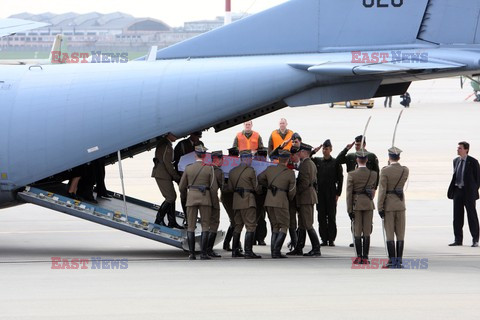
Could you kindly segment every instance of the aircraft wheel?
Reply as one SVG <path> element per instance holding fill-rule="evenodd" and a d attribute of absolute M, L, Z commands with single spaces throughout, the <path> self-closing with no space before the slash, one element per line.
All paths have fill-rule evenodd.
<path fill-rule="evenodd" d="M 352 105 L 350 101 L 347 101 L 345 104 L 346 108 L 352 108 Z"/>
<path fill-rule="evenodd" d="M 329 106 L 331 108 L 335 107 L 334 106 L 334 103 L 330 103 Z"/>

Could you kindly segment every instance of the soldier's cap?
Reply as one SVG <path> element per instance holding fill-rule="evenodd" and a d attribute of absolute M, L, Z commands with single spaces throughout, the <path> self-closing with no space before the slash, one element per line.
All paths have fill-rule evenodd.
<path fill-rule="evenodd" d="M 293 134 L 291 138 L 291 140 L 295 140 L 299 139 L 297 140 L 302 141 L 302 139 L 300 135 L 298 135 L 300 134 L 296 132 L 294 133 Z"/>
<path fill-rule="evenodd" d="M 217 151 L 212 151 L 211 156 L 212 158 L 216 157 L 218 158 L 222 158 L 223 156 L 223 151 L 221 150 Z"/>
<path fill-rule="evenodd" d="M 389 156 L 390 155 L 395 156 L 399 156 L 403 151 L 400 149 L 396 147 L 392 147 L 388 149 Z"/>
<path fill-rule="evenodd" d="M 231 147 L 233 148 L 229 148 L 228 151 L 229 156 L 238 156 L 239 154 L 239 149 L 236 147 Z"/>
<path fill-rule="evenodd" d="M 295 154 L 299 152 L 299 148 L 295 147 L 293 147 L 290 149 L 290 153 L 293 154 Z"/>
<path fill-rule="evenodd" d="M 174 134 L 175 133 L 169 132 L 163 136 L 166 137 L 169 135 L 171 135 L 175 137 L 175 138 L 179 138 Z"/>
<path fill-rule="evenodd" d="M 202 137 L 202 132 L 201 131 L 197 131 L 190 134 L 193 135 L 194 135 L 200 138 Z"/>
<path fill-rule="evenodd" d="M 279 157 L 282 158 L 289 158 L 291 154 L 291 152 L 287 150 L 280 150 L 279 153 Z"/>
<path fill-rule="evenodd" d="M 355 138 L 355 142 L 357 142 L 361 143 L 363 136 L 364 135 L 360 135 L 356 137 Z M 365 136 L 364 143 L 366 143 L 366 138 Z"/>
<path fill-rule="evenodd" d="M 268 149 L 266 148 L 260 148 L 257 150 L 257 154 L 258 156 L 262 156 L 266 157 L 268 154 Z"/>
<path fill-rule="evenodd" d="M 240 153 L 240 157 L 243 158 L 253 157 L 251 150 L 242 150 Z"/>
<path fill-rule="evenodd" d="M 304 150 L 310 152 L 312 151 L 313 147 L 310 145 L 303 143 L 301 143 L 299 150 L 300 151 Z"/>
<path fill-rule="evenodd" d="M 368 153 L 366 151 L 362 150 L 359 151 L 355 153 L 356 157 L 356 158 L 363 159 L 367 159 L 367 157 Z"/>
<path fill-rule="evenodd" d="M 197 145 L 199 146 L 195 146 L 195 153 L 199 155 L 207 154 L 206 153 L 206 152 L 208 149 L 201 145 Z"/>
<path fill-rule="evenodd" d="M 330 139 L 328 139 L 326 140 L 325 141 L 323 144 L 323 147 L 332 147 L 332 145 Z"/>

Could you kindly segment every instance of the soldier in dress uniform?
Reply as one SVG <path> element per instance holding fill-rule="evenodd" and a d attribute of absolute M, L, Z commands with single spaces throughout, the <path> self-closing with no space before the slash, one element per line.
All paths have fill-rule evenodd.
<path fill-rule="evenodd" d="M 230 224 L 224 239 L 223 248 L 226 251 L 232 251 L 230 245 L 235 227 L 235 223 L 234 218 L 235 214 L 233 208 L 233 191 L 228 190 L 228 188 L 224 188 L 221 194 L 221 201 L 223 206 L 226 211 L 229 218 Z M 239 157 L 239 151 L 237 147 L 233 147 L 228 149 L 229 157 Z M 224 185 L 227 186 L 228 184 L 228 178 L 225 178 L 225 182 Z M 241 253 L 243 251 L 240 243 L 240 247 L 239 249 Z"/>
<path fill-rule="evenodd" d="M 187 234 L 187 238 L 190 255 L 189 260 L 195 260 L 195 230 L 197 217 L 197 213 L 200 212 L 200 217 L 202 230 L 201 237 L 201 259 L 206 260 L 210 259 L 207 253 L 210 226 L 210 222 L 212 210 L 212 200 L 217 193 L 218 187 L 213 166 L 206 166 L 203 160 L 206 154 L 206 148 L 202 146 L 195 146 L 195 153 L 196 161 L 186 167 L 179 184 L 180 193 L 182 198 L 186 198 L 187 216 L 188 227 Z"/>
<path fill-rule="evenodd" d="M 409 176 L 409 170 L 406 166 L 401 166 L 399 162 L 402 150 L 395 147 L 388 149 L 389 159 L 389 165 L 383 168 L 380 173 L 380 177 L 378 199 L 378 210 L 380 217 L 384 220 L 384 224 L 386 236 L 386 242 L 389 259 L 388 263 L 386 267 L 391 268 L 401 268 L 403 252 L 406 221 L 405 212 L 404 186 Z M 397 241 L 395 247 L 395 235 Z"/>
<path fill-rule="evenodd" d="M 314 219 L 313 214 L 314 210 L 314 206 L 317 202 L 316 186 L 317 182 L 317 169 L 310 156 L 313 149 L 313 147 L 307 144 L 302 143 L 299 149 L 300 164 L 298 170 L 299 172 L 296 183 L 296 201 L 298 213 L 298 240 L 296 248 L 287 254 L 288 255 L 321 256 L 321 255 L 319 238 L 313 226 Z M 303 246 L 304 248 L 307 232 L 312 245 L 312 249 L 310 252 L 303 254 Z"/>
<path fill-rule="evenodd" d="M 261 256 L 255 254 L 252 249 L 253 245 L 256 226 L 256 210 L 255 193 L 258 187 L 255 170 L 251 167 L 252 159 L 252 152 L 249 150 L 245 150 L 240 153 L 241 162 L 240 165 L 231 170 L 229 174 L 228 189 L 234 192 L 233 201 L 233 207 L 235 214 L 235 227 L 233 235 L 233 240 L 232 257 L 244 257 L 247 259 L 261 258 Z M 244 224 L 246 228 L 245 241 L 245 253 L 244 255 L 239 251 L 240 243 L 240 237 Z"/>
<path fill-rule="evenodd" d="M 207 254 L 211 257 L 216 258 L 222 257 L 213 250 L 218 229 L 220 222 L 220 204 L 218 194 L 212 194 L 212 213 L 210 221 L 209 237 L 208 242 Z M 223 193 L 225 179 L 224 174 L 221 168 L 223 164 L 223 151 L 213 151 L 211 154 L 211 159 L 212 165 L 214 169 L 215 176 L 219 190 Z"/>
<path fill-rule="evenodd" d="M 165 200 L 162 204 L 157 213 L 155 224 L 165 226 L 164 219 L 166 214 L 168 218 L 168 227 L 174 228 L 183 229 L 176 221 L 175 201 L 177 196 L 174 188 L 173 181 L 178 182 L 180 181 L 180 177 L 172 164 L 173 158 L 173 153 L 172 142 L 175 142 L 177 138 L 174 134 L 169 133 L 165 136 L 160 138 L 155 151 L 154 166 L 151 176 L 155 178 L 157 184 Z"/>
<path fill-rule="evenodd" d="M 260 192 L 255 195 L 256 201 L 257 223 L 257 227 L 255 232 L 255 236 L 254 245 L 256 244 L 262 246 L 266 246 L 265 239 L 267 234 L 266 212 L 264 207 L 266 192 Z M 258 161 L 267 161 L 268 151 L 266 147 L 258 149 L 254 159 Z"/>
<path fill-rule="evenodd" d="M 346 194 L 347 198 L 347 211 L 351 220 L 353 221 L 354 238 L 357 257 L 354 264 L 369 263 L 368 259 L 370 243 L 370 237 L 372 230 L 373 211 L 375 208 L 373 201 L 375 194 L 375 187 L 377 179 L 377 173 L 367 168 L 367 152 L 362 150 L 356 153 L 358 168 L 348 173 Z"/>
<path fill-rule="evenodd" d="M 259 175 L 258 180 L 260 185 L 266 189 L 265 207 L 266 207 L 271 225 L 272 234 L 271 243 L 271 250 L 272 258 L 286 258 L 286 256 L 281 254 L 281 249 L 285 240 L 290 223 L 289 204 L 289 200 L 293 200 L 296 190 L 295 173 L 286 167 L 291 154 L 288 150 L 282 150 L 279 154 L 279 162 L 278 166 L 271 166 Z"/>

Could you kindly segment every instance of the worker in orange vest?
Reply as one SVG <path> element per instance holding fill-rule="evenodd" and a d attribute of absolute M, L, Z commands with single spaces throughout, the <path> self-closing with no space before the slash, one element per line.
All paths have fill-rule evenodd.
<path fill-rule="evenodd" d="M 270 137 L 268 147 L 268 152 L 270 156 L 274 150 L 280 146 L 283 150 L 290 150 L 292 146 L 292 136 L 294 132 L 291 130 L 287 129 L 288 122 L 285 118 L 281 118 L 279 124 L 279 129 L 273 131 Z"/>
<path fill-rule="evenodd" d="M 238 133 L 237 134 L 234 140 L 233 147 L 237 147 L 240 152 L 244 150 L 250 150 L 254 153 L 259 149 L 263 148 L 263 142 L 261 137 L 258 132 L 252 130 L 253 126 L 253 122 L 251 120 L 244 123 L 244 130 Z"/>

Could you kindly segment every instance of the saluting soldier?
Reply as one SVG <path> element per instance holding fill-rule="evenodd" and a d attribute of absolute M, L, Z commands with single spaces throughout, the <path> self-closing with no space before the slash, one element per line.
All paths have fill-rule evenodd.
<path fill-rule="evenodd" d="M 369 263 L 368 259 L 370 243 L 370 236 L 372 231 L 373 211 L 375 208 L 373 201 L 375 194 L 375 187 L 377 179 L 377 173 L 367 168 L 367 152 L 360 151 L 356 153 L 358 168 L 348 173 L 347 186 L 347 211 L 351 220 L 353 221 L 354 229 L 354 236 L 355 246 L 357 254 L 357 259 L 353 262 L 356 264 Z"/>
<path fill-rule="evenodd" d="M 279 152 L 279 162 L 278 166 L 270 166 L 263 172 L 258 177 L 259 184 L 267 190 L 264 204 L 267 210 L 272 229 L 271 248 L 272 258 L 286 258 L 286 256 L 281 254 L 281 249 L 285 240 L 290 223 L 289 204 L 289 200 L 293 200 L 296 190 L 295 173 L 286 167 L 289 160 L 291 153 L 285 149 Z"/>
<path fill-rule="evenodd" d="M 288 255 L 321 256 L 320 246 L 320 242 L 316 232 L 313 226 L 314 219 L 313 214 L 314 210 L 314 206 L 317 202 L 316 183 L 317 185 L 317 170 L 315 165 L 310 157 L 313 147 L 307 144 L 302 143 L 300 146 L 299 151 L 300 164 L 298 170 L 299 172 L 296 183 L 296 201 L 298 213 L 298 240 L 296 248 L 287 254 Z M 305 243 L 307 232 L 312 245 L 312 249 L 310 252 L 303 254 L 303 250 Z"/>
<path fill-rule="evenodd" d="M 202 146 L 195 146 L 195 152 L 196 162 L 187 166 L 179 184 L 180 193 L 182 198 L 186 198 L 187 216 L 188 227 L 187 232 L 187 239 L 190 253 L 189 260 L 195 260 L 195 230 L 198 211 L 200 216 L 202 230 L 201 237 L 201 259 L 206 260 L 211 259 L 207 253 L 207 249 L 209 236 L 210 224 L 212 209 L 212 198 L 216 197 L 218 187 L 213 167 L 205 165 L 203 160 L 206 154 L 206 148 Z"/>
<path fill-rule="evenodd" d="M 210 257 L 217 258 L 222 257 L 213 250 L 218 229 L 220 222 L 220 204 L 218 194 L 214 193 L 212 196 L 212 213 L 210 221 L 210 225 L 208 243 L 207 253 Z M 221 168 L 223 164 L 223 151 L 213 151 L 211 154 L 211 160 L 217 184 L 219 189 L 223 194 L 224 184 L 224 174 Z"/>
<path fill-rule="evenodd" d="M 386 242 L 389 259 L 388 263 L 386 267 L 391 268 L 401 268 L 404 244 L 405 228 L 406 224 L 405 209 L 404 187 L 409 175 L 409 169 L 399 164 L 401 149 L 393 147 L 388 150 L 389 158 L 389 165 L 381 169 L 380 178 L 378 200 L 378 211 L 380 216 L 384 221 L 386 236 Z M 395 249 L 395 235 L 397 240 Z"/>
<path fill-rule="evenodd" d="M 155 178 L 157 184 L 165 200 L 162 204 L 157 213 L 155 224 L 165 226 L 164 219 L 166 214 L 168 218 L 168 227 L 174 228 L 183 229 L 176 221 L 175 209 L 176 193 L 174 188 L 173 181 L 178 182 L 180 181 L 180 177 L 172 164 L 173 158 L 173 153 L 172 142 L 175 142 L 177 138 L 174 134 L 169 133 L 165 136 L 160 138 L 155 151 L 154 166 L 151 176 Z"/>
<path fill-rule="evenodd" d="M 252 159 L 252 154 L 250 150 L 245 150 L 240 153 L 241 162 L 240 165 L 231 170 L 229 174 L 228 189 L 234 192 L 233 201 L 233 207 L 235 214 L 235 227 L 233 235 L 233 240 L 232 257 L 245 257 L 246 259 L 261 258 L 261 256 L 257 255 L 253 252 L 253 247 L 254 235 L 256 227 L 256 208 L 255 193 L 258 187 L 256 174 L 254 168 L 251 167 Z M 240 253 L 240 237 L 244 224 L 246 229 L 245 240 L 245 254 Z"/>

